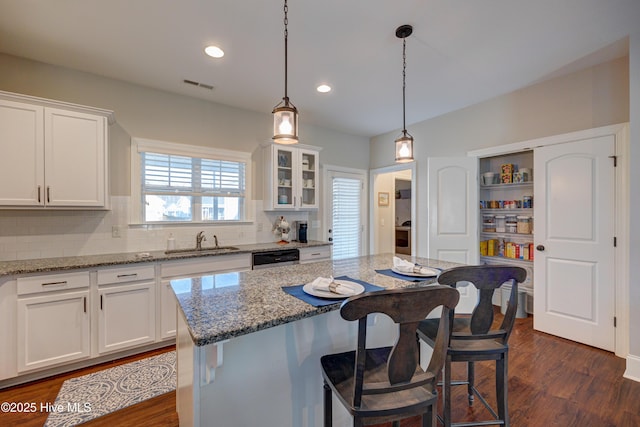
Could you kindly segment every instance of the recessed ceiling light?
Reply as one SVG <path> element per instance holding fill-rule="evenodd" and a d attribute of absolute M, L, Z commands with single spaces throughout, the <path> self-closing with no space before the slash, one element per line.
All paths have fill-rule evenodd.
<path fill-rule="evenodd" d="M 207 46 L 205 49 L 205 53 L 210 56 L 214 58 L 220 58 L 224 56 L 224 51 L 220 48 L 216 46 Z"/>
<path fill-rule="evenodd" d="M 325 93 L 330 92 L 332 88 L 328 85 L 324 84 L 317 86 L 317 91 L 321 93 Z"/>

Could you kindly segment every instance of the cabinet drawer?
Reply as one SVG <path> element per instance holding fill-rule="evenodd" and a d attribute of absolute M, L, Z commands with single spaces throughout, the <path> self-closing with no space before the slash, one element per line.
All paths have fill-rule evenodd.
<path fill-rule="evenodd" d="M 82 272 L 70 273 L 46 275 L 41 276 L 23 277 L 17 279 L 17 291 L 18 295 L 24 295 L 36 293 L 71 289 L 89 287 L 90 283 L 89 272 L 85 271 Z"/>
<path fill-rule="evenodd" d="M 162 263 L 161 268 L 161 276 L 165 278 L 168 277 L 173 277 L 198 275 L 204 273 L 209 273 L 235 271 L 244 271 L 251 270 L 251 254 L 246 253 L 242 254 L 222 255 L 198 258 L 194 260 L 179 260 Z"/>
<path fill-rule="evenodd" d="M 322 246 L 307 248 L 300 248 L 299 250 L 301 263 L 317 261 L 329 259 L 331 256 L 331 247 L 327 245 L 328 246 Z"/>
<path fill-rule="evenodd" d="M 153 279 L 155 278 L 155 269 L 153 265 L 146 266 L 122 267 L 108 269 L 98 270 L 97 275 L 97 281 L 98 285 L 121 283 Z"/>

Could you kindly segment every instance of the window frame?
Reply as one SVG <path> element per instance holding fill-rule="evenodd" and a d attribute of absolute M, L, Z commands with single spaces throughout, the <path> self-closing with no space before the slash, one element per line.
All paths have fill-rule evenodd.
<path fill-rule="evenodd" d="M 131 141 L 130 171 L 131 190 L 130 225 L 167 225 L 174 226 L 194 224 L 239 224 L 252 222 L 250 205 L 252 192 L 251 186 L 252 180 L 252 170 L 251 153 L 215 148 L 169 142 L 133 137 Z M 146 152 L 218 160 L 238 162 L 245 164 L 245 192 L 241 212 L 241 218 L 237 220 L 159 221 L 145 221 L 143 216 L 142 201 L 143 194 L 142 189 L 141 152 Z M 193 207 L 197 208 L 200 204 L 194 202 Z"/>

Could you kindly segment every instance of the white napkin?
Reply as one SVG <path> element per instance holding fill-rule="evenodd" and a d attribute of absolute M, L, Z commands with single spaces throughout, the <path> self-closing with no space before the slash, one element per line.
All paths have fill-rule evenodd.
<path fill-rule="evenodd" d="M 356 292 L 354 288 L 347 284 L 343 283 L 335 283 L 333 277 L 326 278 L 318 277 L 311 282 L 311 286 L 313 289 L 345 295 L 355 295 Z"/>
<path fill-rule="evenodd" d="M 434 269 L 427 267 L 420 266 L 410 262 L 394 256 L 393 261 L 394 268 L 400 272 L 407 273 L 411 273 L 427 275 L 431 275 L 435 273 Z"/>

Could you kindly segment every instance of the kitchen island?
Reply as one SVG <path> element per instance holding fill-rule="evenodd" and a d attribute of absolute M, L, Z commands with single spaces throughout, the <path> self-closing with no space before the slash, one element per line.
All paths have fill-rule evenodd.
<path fill-rule="evenodd" d="M 178 302 L 177 352 L 178 356 L 177 407 L 181 426 L 274 426 L 283 427 L 322 426 L 323 420 L 320 357 L 324 354 L 354 349 L 358 322 L 346 322 L 339 316 L 340 299 L 334 304 L 316 307 L 284 292 L 281 287 L 308 283 L 318 277 L 345 276 L 387 289 L 422 286 L 435 282 L 434 278 L 417 283 L 379 274 L 374 270 L 389 269 L 393 264 L 393 254 L 384 254 L 334 261 L 325 261 L 312 264 L 277 267 L 270 269 L 179 279 L 171 282 Z M 384 315 L 370 316 L 369 323 L 375 331 L 370 340 L 370 345 L 391 345 L 395 336 L 392 322 Z M 351 425 L 349 414 L 337 403 L 334 407 L 334 426 Z M 460 264 L 420 258 L 405 258 L 422 265 L 446 269 Z"/>

